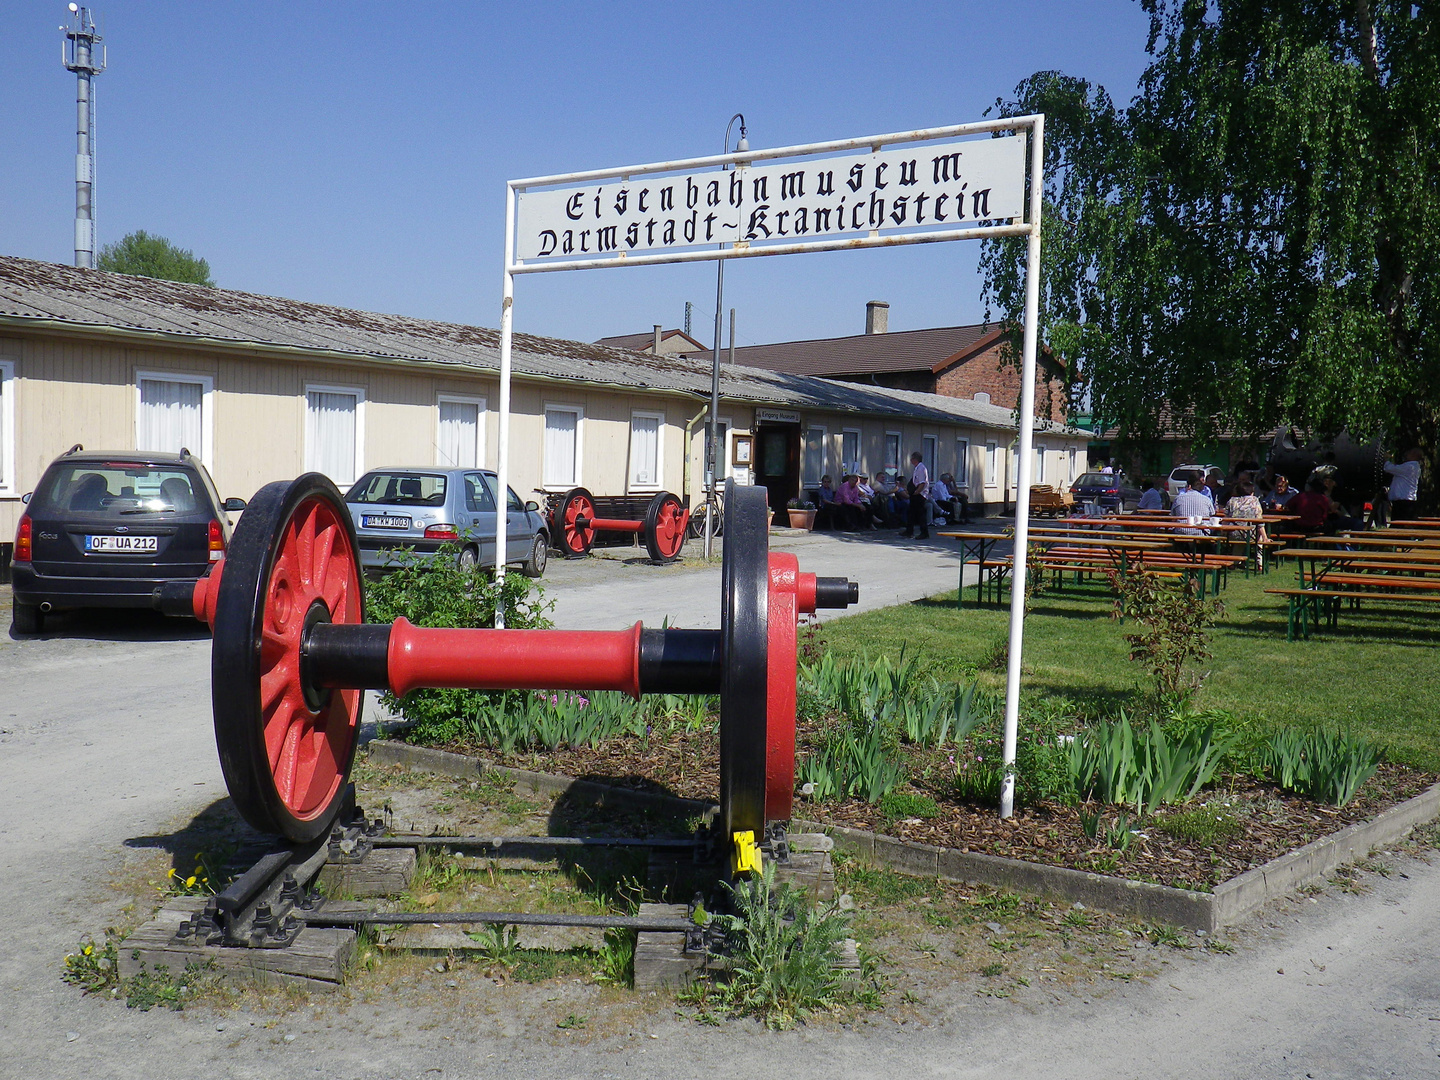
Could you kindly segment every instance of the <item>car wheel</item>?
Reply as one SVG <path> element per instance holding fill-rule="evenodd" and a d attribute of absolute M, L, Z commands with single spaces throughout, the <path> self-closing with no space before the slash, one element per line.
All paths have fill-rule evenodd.
<path fill-rule="evenodd" d="M 31 635 L 43 632 L 44 615 L 37 605 L 24 603 L 18 600 L 12 600 L 12 626 L 15 634 Z"/>
<path fill-rule="evenodd" d="M 460 570 L 467 572 L 473 572 L 478 568 L 479 558 L 477 549 L 473 546 L 467 546 L 460 553 L 457 560 L 457 565 Z"/>
<path fill-rule="evenodd" d="M 523 573 L 527 576 L 533 578 L 539 578 L 544 574 L 548 561 L 549 542 L 545 534 L 541 533 L 536 535 L 533 541 L 530 556 L 522 565 Z"/>

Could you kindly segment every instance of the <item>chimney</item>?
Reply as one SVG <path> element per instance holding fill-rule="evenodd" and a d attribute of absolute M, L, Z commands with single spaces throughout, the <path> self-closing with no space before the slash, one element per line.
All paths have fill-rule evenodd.
<path fill-rule="evenodd" d="M 661 352 L 663 333 L 661 324 L 653 324 L 653 339 L 652 352 L 657 355 Z"/>
<path fill-rule="evenodd" d="M 885 334 L 888 330 L 888 315 L 889 303 L 884 301 L 869 301 L 866 306 L 866 335 Z"/>

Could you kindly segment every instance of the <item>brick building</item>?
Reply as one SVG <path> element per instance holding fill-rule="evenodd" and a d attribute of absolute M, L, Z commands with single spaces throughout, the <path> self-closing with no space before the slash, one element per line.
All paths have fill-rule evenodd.
<path fill-rule="evenodd" d="M 888 302 L 870 301 L 866 308 L 865 332 L 858 335 L 740 347 L 735 349 L 736 364 L 791 374 L 975 400 L 1014 410 L 1019 398 L 1020 378 L 1018 363 L 1007 359 L 1007 351 L 1018 358 L 1019 340 L 995 326 L 979 324 L 888 333 Z M 1052 357 L 1042 353 L 1037 359 L 1036 415 L 1059 423 L 1065 420 L 1064 371 Z M 664 344 L 676 351 L 675 337 L 679 331 L 664 331 Z M 687 354 L 708 361 L 710 351 L 702 349 Z M 649 343 L 653 335 L 633 335 L 626 339 Z M 614 344 L 622 339 L 604 339 L 601 344 Z"/>

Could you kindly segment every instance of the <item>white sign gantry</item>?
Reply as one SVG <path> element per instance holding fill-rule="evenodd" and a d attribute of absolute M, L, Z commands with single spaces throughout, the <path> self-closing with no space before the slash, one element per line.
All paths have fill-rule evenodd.
<path fill-rule="evenodd" d="M 504 278 L 500 334 L 500 388 L 497 474 L 500 504 L 507 504 L 514 276 L 541 272 L 715 260 L 1023 235 L 1028 238 L 1013 575 L 1007 679 L 1001 816 L 1012 816 L 1031 472 L 1043 159 L 1043 114 L 827 142 L 507 181 Z M 506 551 L 507 514 L 499 513 L 496 525 L 496 553 Z M 504 556 L 497 557 L 496 583 L 504 582 Z M 503 626 L 503 612 L 497 605 L 497 626 Z"/>

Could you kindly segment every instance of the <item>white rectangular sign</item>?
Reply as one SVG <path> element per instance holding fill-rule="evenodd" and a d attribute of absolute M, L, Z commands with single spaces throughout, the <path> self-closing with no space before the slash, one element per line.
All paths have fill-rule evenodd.
<path fill-rule="evenodd" d="M 1014 135 L 998 138 L 903 146 L 879 151 L 685 174 L 518 193 L 516 246 L 519 260 L 622 257 L 709 244 L 825 241 L 856 235 L 908 232 L 968 222 L 1020 219 L 1024 211 L 1026 141 Z"/>

